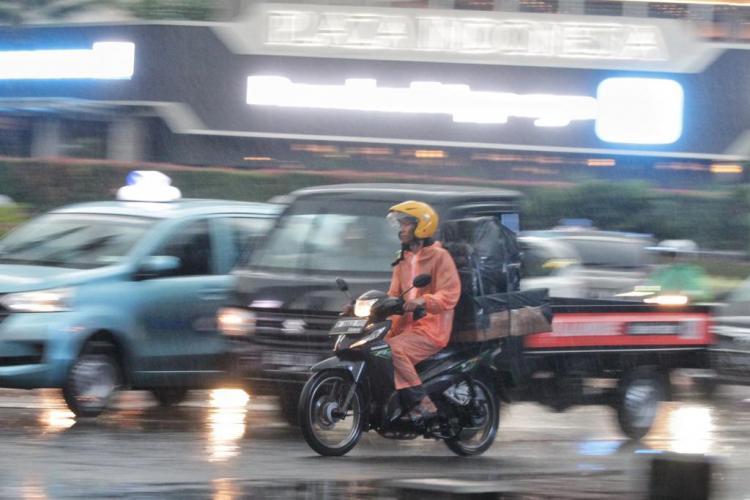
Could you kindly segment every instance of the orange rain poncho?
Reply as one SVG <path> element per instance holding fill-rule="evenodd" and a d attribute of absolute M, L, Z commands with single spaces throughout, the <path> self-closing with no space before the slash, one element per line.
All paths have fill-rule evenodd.
<path fill-rule="evenodd" d="M 389 296 L 398 296 L 410 287 L 415 277 L 420 274 L 431 274 L 432 280 L 429 286 L 420 289 L 414 288 L 403 297 L 406 301 L 424 298 L 427 315 L 414 322 L 412 314 L 394 317 L 393 327 L 386 339 L 392 350 L 396 389 L 416 386 L 422 384 L 413 366 L 439 351 L 449 343 L 454 313 L 453 310 L 459 299 L 461 288 L 459 277 L 452 256 L 436 241 L 432 245 L 421 248 L 416 254 L 406 250 L 403 260 L 394 268 Z"/>

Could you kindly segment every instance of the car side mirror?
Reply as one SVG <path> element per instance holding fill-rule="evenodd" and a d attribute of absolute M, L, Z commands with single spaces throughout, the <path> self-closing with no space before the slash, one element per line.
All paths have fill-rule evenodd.
<path fill-rule="evenodd" d="M 181 267 L 182 263 L 178 257 L 160 255 L 162 256 L 149 256 L 141 262 L 135 274 L 135 279 L 140 280 L 151 279 L 166 276 L 177 270 Z"/>
<path fill-rule="evenodd" d="M 336 284 L 339 290 L 343 292 L 347 292 L 349 290 L 348 283 L 342 278 L 338 277 L 337 279 L 336 277 Z"/>
<path fill-rule="evenodd" d="M 427 286 L 431 283 L 431 275 L 427 274 L 420 274 L 414 278 L 413 283 L 413 287 L 418 288 L 423 288 Z"/>

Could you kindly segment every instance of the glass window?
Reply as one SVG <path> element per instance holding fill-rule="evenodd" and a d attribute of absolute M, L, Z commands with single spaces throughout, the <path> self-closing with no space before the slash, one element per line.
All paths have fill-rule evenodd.
<path fill-rule="evenodd" d="M 524 245 L 522 257 L 522 276 L 527 278 L 548 276 L 552 274 L 554 270 L 550 267 L 544 267 L 551 257 L 543 248 L 532 246 Z"/>
<path fill-rule="evenodd" d="M 238 216 L 225 219 L 228 222 L 231 233 L 232 242 L 231 255 L 231 265 L 233 266 L 237 264 L 241 256 L 243 261 L 249 257 L 249 254 L 263 236 L 269 231 L 273 224 L 274 219 L 248 216 L 244 217 Z"/>
<path fill-rule="evenodd" d="M 490 11 L 494 10 L 495 6 L 495 0 L 454 0 L 454 9 L 477 10 L 483 10 Z"/>
<path fill-rule="evenodd" d="M 681 3 L 652 2 L 648 4 L 648 13 L 649 17 L 682 19 L 688 17 L 688 5 Z"/>
<path fill-rule="evenodd" d="M 618 1 L 608 0 L 586 0 L 584 4 L 584 13 L 589 15 L 623 16 L 623 3 Z"/>
<path fill-rule="evenodd" d="M 0 240 L 0 262 L 75 268 L 94 268 L 114 264 L 121 260 L 156 220 L 147 218 L 110 215 L 89 214 L 51 213 L 34 219 L 13 231 Z"/>
<path fill-rule="evenodd" d="M 584 266 L 622 268 L 642 268 L 650 263 L 650 258 L 646 251 L 644 242 L 639 240 L 629 241 L 605 238 L 582 238 L 570 237 L 563 240 L 573 246 L 581 258 L 581 262 Z"/>
<path fill-rule="evenodd" d="M 558 0 L 519 0 L 519 12 L 525 12 L 552 13 L 558 12 Z"/>
<path fill-rule="evenodd" d="M 173 256 L 180 259 L 182 265 L 171 275 L 176 276 L 191 276 L 212 274 L 212 243 L 209 230 L 208 220 L 200 220 L 191 222 L 179 228 L 170 240 L 165 243 L 151 254 L 162 256 Z"/>
<path fill-rule="evenodd" d="M 254 267 L 309 272 L 334 272 L 391 273 L 391 263 L 400 247 L 396 231 L 387 224 L 385 217 L 388 209 L 393 203 L 349 200 L 312 200 L 299 200 L 281 219 L 275 230 L 271 233 L 263 246 L 250 257 L 250 266 Z"/>

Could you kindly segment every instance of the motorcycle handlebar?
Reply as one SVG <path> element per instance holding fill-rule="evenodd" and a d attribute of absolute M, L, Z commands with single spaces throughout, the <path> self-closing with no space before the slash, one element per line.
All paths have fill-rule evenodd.
<path fill-rule="evenodd" d="M 424 306 L 418 306 L 413 312 L 413 318 L 415 321 L 420 319 L 426 316 L 427 314 L 426 310 Z"/>

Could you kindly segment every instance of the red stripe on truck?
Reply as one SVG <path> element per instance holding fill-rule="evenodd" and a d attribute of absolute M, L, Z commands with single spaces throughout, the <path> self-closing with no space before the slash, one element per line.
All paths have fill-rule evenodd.
<path fill-rule="evenodd" d="M 713 337 L 710 331 L 710 316 L 706 313 L 650 313 L 555 313 L 552 331 L 529 335 L 524 338 L 525 347 L 531 349 L 595 347 L 666 346 L 705 346 L 713 343 Z"/>

